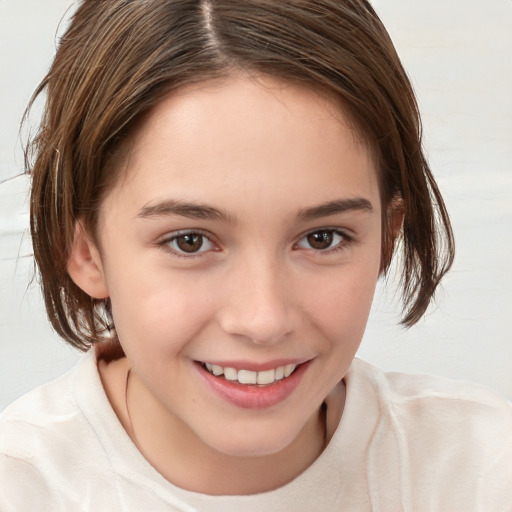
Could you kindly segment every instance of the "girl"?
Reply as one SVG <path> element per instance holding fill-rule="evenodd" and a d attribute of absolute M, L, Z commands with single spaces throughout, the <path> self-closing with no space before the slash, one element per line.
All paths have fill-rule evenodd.
<path fill-rule="evenodd" d="M 453 259 L 453 238 L 444 203 L 421 150 L 420 124 L 414 94 L 384 27 L 367 1 L 86 0 L 81 3 L 59 47 L 53 66 L 35 94 L 47 93 L 45 114 L 29 160 L 32 177 L 31 231 L 51 325 L 70 343 L 88 353 L 71 372 L 21 399 L 4 412 L 0 425 L 0 504 L 2 510 L 507 510 L 512 503 L 512 409 L 505 400 L 479 388 L 426 377 L 386 374 L 354 357 L 363 334 L 378 277 L 385 274 L 396 251 L 403 277 L 404 325 L 411 326 L 421 318 Z"/>

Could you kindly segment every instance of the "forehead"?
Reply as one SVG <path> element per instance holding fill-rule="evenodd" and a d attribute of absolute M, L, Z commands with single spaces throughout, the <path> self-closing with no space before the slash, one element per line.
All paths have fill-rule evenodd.
<path fill-rule="evenodd" d="M 339 104 L 331 97 L 309 88 L 267 77 L 238 76 L 220 81 L 187 87 L 169 94 L 142 121 L 131 140 L 129 156 L 125 159 L 123 177 L 112 192 L 136 193 L 138 202 L 162 199 L 169 194 L 196 201 L 225 201 L 228 197 L 236 208 L 235 195 L 240 207 L 250 197 L 258 196 L 260 208 L 275 199 L 284 204 L 292 198 L 302 203 L 311 195 L 309 203 L 329 200 L 331 195 L 347 197 L 375 193 L 376 171 L 368 148 Z"/>

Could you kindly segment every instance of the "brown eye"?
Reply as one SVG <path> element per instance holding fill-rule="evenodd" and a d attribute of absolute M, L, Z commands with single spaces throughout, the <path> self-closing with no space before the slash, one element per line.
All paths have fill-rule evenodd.
<path fill-rule="evenodd" d="M 166 242 L 169 247 L 175 252 L 179 254 L 197 254 L 213 249 L 213 244 L 204 234 L 193 232 L 184 232 L 186 233 L 177 234 Z"/>
<path fill-rule="evenodd" d="M 333 232 L 329 231 L 322 231 L 320 232 L 311 233 L 306 237 L 309 244 L 313 249 L 322 250 L 328 249 L 331 245 L 333 240 Z"/>
<path fill-rule="evenodd" d="M 196 252 L 200 250 L 203 244 L 203 239 L 202 235 L 196 234 L 189 234 L 185 235 L 181 235 L 176 238 L 176 243 L 179 248 L 183 251 L 188 253 L 192 253 Z"/>
<path fill-rule="evenodd" d="M 306 234 L 297 244 L 300 248 L 314 250 L 320 252 L 324 251 L 327 252 L 332 249 L 344 246 L 344 242 L 348 242 L 349 238 L 344 233 L 334 229 L 323 229 Z"/>

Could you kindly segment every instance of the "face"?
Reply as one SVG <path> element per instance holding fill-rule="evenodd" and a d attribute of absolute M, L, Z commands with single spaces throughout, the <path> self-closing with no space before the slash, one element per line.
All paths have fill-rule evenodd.
<path fill-rule="evenodd" d="M 303 88 L 267 78 L 236 77 L 225 82 L 180 91 L 169 96 L 151 112 L 136 134 L 121 180 L 106 198 L 99 213 L 98 264 L 111 303 L 118 336 L 140 385 L 153 401 L 153 413 L 175 430 L 219 452 L 232 455 L 260 455 L 279 452 L 293 442 L 349 368 L 362 337 L 379 273 L 381 250 L 381 208 L 376 172 L 367 148 L 358 139 L 339 107 L 331 100 Z"/>

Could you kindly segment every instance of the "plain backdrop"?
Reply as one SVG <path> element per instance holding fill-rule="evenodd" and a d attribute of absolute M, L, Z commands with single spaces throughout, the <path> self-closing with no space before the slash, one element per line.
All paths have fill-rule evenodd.
<path fill-rule="evenodd" d="M 451 214 L 457 242 L 457 254 L 454 267 L 425 318 L 409 331 L 398 326 L 399 314 L 393 277 L 379 286 L 359 356 L 387 370 L 428 373 L 482 383 L 512 398 L 512 29 L 512 0 L 377 0 L 374 4 L 390 33 L 415 87 L 423 115 L 426 150 Z M 2 0 L 0 6 L 0 409 L 30 389 L 59 375 L 73 364 L 80 355 L 58 338 L 48 325 L 37 283 L 30 284 L 33 274 L 27 204 L 28 179 L 23 174 L 23 161 L 19 136 L 19 122 L 31 94 L 49 66 L 65 22 L 60 20 L 73 3 L 68 0 Z"/>

